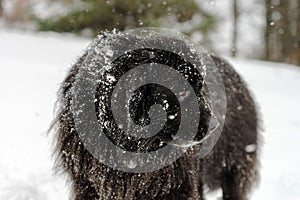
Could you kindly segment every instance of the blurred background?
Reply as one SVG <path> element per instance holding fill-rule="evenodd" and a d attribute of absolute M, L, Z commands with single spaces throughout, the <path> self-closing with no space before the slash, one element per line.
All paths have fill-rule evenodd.
<path fill-rule="evenodd" d="M 0 200 L 59 200 L 70 199 L 70 186 L 64 177 L 53 173 L 53 167 L 51 135 L 47 135 L 47 131 L 54 116 L 53 111 L 57 97 L 57 92 L 68 71 L 92 40 L 100 31 L 117 29 L 122 30 L 148 26 L 169 28 L 188 34 L 206 49 L 218 55 L 226 57 L 247 83 L 255 98 L 260 115 L 263 144 L 261 148 L 261 183 L 252 193 L 251 200 L 263 200 L 267 199 L 278 200 L 299 200 L 300 194 L 300 152 L 300 105 L 300 0 L 132 0 L 0 0 L 0 151 Z M 208 195 L 207 200 L 221 199 L 223 193 L 219 190 Z"/>
<path fill-rule="evenodd" d="M 163 27 L 178 30 L 189 35 L 209 50 L 217 54 L 235 57 L 244 57 L 300 65 L 300 0 L 254 0 L 250 1 L 234 0 L 165 0 L 161 1 L 141 0 L 131 0 L 127 1 L 119 0 L 0 0 L 0 8 L 1 26 L 36 31 L 70 32 L 85 37 L 93 37 L 101 31 L 115 29 L 122 30 L 140 27 Z"/>

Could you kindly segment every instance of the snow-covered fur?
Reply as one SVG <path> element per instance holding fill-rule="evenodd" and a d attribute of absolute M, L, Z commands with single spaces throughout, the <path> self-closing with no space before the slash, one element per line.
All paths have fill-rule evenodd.
<path fill-rule="evenodd" d="M 71 106 L 73 95 L 74 82 L 83 63 L 91 62 L 93 58 L 93 47 L 101 48 L 101 41 L 106 37 L 99 37 L 86 51 L 69 72 L 60 89 L 58 99 L 58 106 L 59 110 L 53 124 L 52 129 L 55 135 L 55 152 L 58 169 L 68 176 L 72 185 L 72 199 L 80 200 L 137 199 L 135 200 L 150 199 L 165 200 L 204 199 L 203 188 L 208 187 L 211 191 L 222 187 L 223 199 L 238 200 L 246 200 L 250 191 L 258 176 L 258 160 L 257 156 L 259 144 L 257 111 L 253 100 L 245 84 L 233 68 L 224 60 L 215 56 L 211 56 L 218 67 L 224 82 L 227 98 L 227 110 L 224 127 L 220 138 L 213 150 L 203 160 L 198 157 L 200 144 L 190 147 L 186 153 L 172 164 L 154 172 L 142 173 L 128 173 L 113 169 L 99 162 L 85 147 L 76 131 Z M 156 92 L 154 86 L 149 86 L 140 91 L 139 98 L 132 104 L 131 111 L 134 120 L 138 123 L 140 118 L 147 119 L 147 113 L 154 100 L 149 97 L 149 92 Z M 211 114 L 205 105 L 206 101 L 199 97 L 200 108 L 203 117 L 199 124 L 199 132 L 196 137 L 200 140 L 204 137 L 208 129 L 208 124 Z M 154 148 L 162 141 L 166 143 L 171 139 L 173 129 L 169 128 L 145 146 L 142 151 Z M 126 66 L 137 61 L 141 63 L 150 58 L 136 53 L 135 59 L 127 61 L 129 63 L 118 63 Z M 106 128 L 106 134 L 119 145 L 125 137 L 114 137 L 110 130 Z M 128 141 L 126 150 L 139 150 L 134 142 Z M 101 87 L 94 96 L 99 99 L 104 95 L 110 95 L 101 92 Z M 158 59 L 171 60 L 175 58 L 166 54 Z M 145 39 L 144 43 L 152 43 L 156 41 Z M 195 87 L 202 91 L 202 85 Z M 169 38 L 161 38 L 167 42 Z M 108 119 L 113 121 L 111 115 Z M 183 49 L 188 53 L 189 49 Z M 174 123 L 180 123 L 176 119 Z M 202 77 L 192 77 L 196 79 Z M 200 92 L 197 94 L 206 94 Z M 96 104 L 99 108 L 101 105 Z M 176 101 L 174 104 L 176 109 Z"/>

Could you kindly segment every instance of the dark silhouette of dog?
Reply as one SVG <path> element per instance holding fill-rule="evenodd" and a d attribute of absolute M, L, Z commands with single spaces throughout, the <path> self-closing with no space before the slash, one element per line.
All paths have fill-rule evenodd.
<path fill-rule="evenodd" d="M 114 42 L 121 42 L 130 45 L 131 40 L 135 36 L 125 36 L 105 33 L 91 44 L 82 57 L 74 64 L 60 88 L 58 98 L 58 109 L 57 116 L 50 128 L 54 133 L 56 168 L 68 176 L 72 189 L 72 199 L 81 200 L 133 199 L 138 200 L 146 199 L 163 200 L 205 199 L 204 186 L 211 192 L 221 187 L 223 194 L 223 200 L 249 200 L 249 193 L 258 180 L 258 151 L 260 146 L 259 133 L 259 121 L 256 107 L 252 97 L 245 83 L 236 71 L 225 60 L 209 54 L 216 65 L 223 79 L 227 98 L 227 109 L 223 131 L 217 143 L 211 152 L 204 158 L 200 158 L 198 150 L 201 144 L 197 144 L 189 148 L 186 153 L 170 165 L 155 171 L 144 173 L 129 173 L 110 168 L 102 163 L 89 152 L 80 138 L 75 126 L 74 117 L 71 106 L 74 96 L 74 86 L 81 68 L 86 67 L 94 61 L 95 54 L 95 48 L 102 48 L 103 41 L 110 37 L 115 38 Z M 180 120 L 167 121 L 164 129 L 151 139 L 136 140 L 132 139 L 128 140 L 118 129 L 103 127 L 107 137 L 117 145 L 126 144 L 121 147 L 128 151 L 152 151 L 158 148 L 161 143 L 167 144 L 171 139 L 180 121 Z M 131 67 L 138 64 L 155 62 L 173 66 L 180 66 L 187 70 L 188 67 L 183 59 L 178 58 L 169 52 L 156 49 L 145 49 L 140 51 L 134 51 L 131 55 L 127 54 L 115 62 L 115 66 L 123 66 L 112 68 L 110 72 L 117 77 Z M 135 98 L 131 98 L 130 111 L 132 120 L 142 126 L 149 122 L 148 112 L 151 105 L 160 103 L 168 96 L 168 92 L 165 88 L 150 84 L 135 91 Z M 200 96 L 198 100 L 201 117 L 199 124 L 199 130 L 194 140 L 199 141 L 205 137 L 208 131 L 208 126 L 212 113 L 204 99 L 209 98 L 205 91 L 205 83 L 200 74 L 194 75 L 188 73 L 186 77 Z M 95 105 L 97 116 L 101 110 L 108 122 L 113 123 L 113 118 L 110 112 L 104 112 L 105 108 L 110 106 L 100 100 L 104 98 L 109 99 L 110 94 L 105 92 L 107 82 L 101 82 L 101 77 L 95 97 Z M 144 38 L 143 43 L 154 44 L 158 42 L 163 45 L 172 46 L 172 40 L 166 37 L 159 38 Z M 169 101 L 170 107 L 165 111 L 169 114 L 178 114 L 179 103 L 171 98 Z M 187 45 L 182 45 L 182 51 L 189 55 L 190 51 Z M 149 52 L 156 54 L 156 56 L 149 58 Z M 162 97 L 156 94 L 167 94 Z"/>

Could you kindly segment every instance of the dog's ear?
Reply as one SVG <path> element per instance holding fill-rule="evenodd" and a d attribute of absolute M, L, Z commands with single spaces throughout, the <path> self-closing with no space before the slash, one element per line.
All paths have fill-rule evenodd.
<path fill-rule="evenodd" d="M 211 108 L 211 107 L 206 99 L 202 96 L 199 98 L 199 102 L 200 118 L 198 129 L 198 132 L 194 139 L 194 141 L 199 142 L 203 141 L 206 137 L 208 137 L 211 132 L 210 133 L 209 127 L 210 121 L 214 115 L 213 114 Z"/>

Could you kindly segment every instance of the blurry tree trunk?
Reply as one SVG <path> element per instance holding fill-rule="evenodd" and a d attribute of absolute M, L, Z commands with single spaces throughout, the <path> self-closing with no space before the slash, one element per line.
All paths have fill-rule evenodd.
<path fill-rule="evenodd" d="M 295 43 L 295 38 L 292 34 L 292 29 L 291 25 L 292 23 L 292 19 L 291 15 L 292 15 L 294 11 L 290 6 L 290 0 L 281 0 L 280 3 L 279 7 L 279 11 L 281 16 L 281 18 L 279 22 L 278 33 L 279 33 L 281 49 L 281 53 L 278 57 L 279 61 L 288 61 L 288 59 L 291 53 L 292 48 Z"/>
<path fill-rule="evenodd" d="M 29 16 L 30 3 L 29 5 L 30 0 L 14 0 L 13 3 L 13 7 L 12 5 L 11 12 L 7 15 L 7 19 L 10 23 L 21 22 L 26 22 L 28 20 Z"/>
<path fill-rule="evenodd" d="M 297 21 L 297 35 L 299 43 L 300 41 L 300 0 L 298 0 L 297 7 L 297 14 L 298 12 Z"/>
<path fill-rule="evenodd" d="M 298 15 L 297 16 L 297 34 L 296 32 L 297 36 L 296 35 L 297 39 L 298 46 L 300 49 L 300 0 L 298 0 L 297 5 L 297 11 Z"/>
<path fill-rule="evenodd" d="M 265 59 L 267 60 L 271 60 L 271 49 L 270 40 L 271 32 L 272 26 L 271 28 L 272 19 L 271 14 L 272 16 L 272 1 L 270 0 L 265 0 L 266 19 L 265 37 Z"/>
<path fill-rule="evenodd" d="M 297 14 L 296 19 L 296 39 L 296 43 L 292 52 L 291 59 L 291 63 L 294 64 L 295 64 L 300 66 L 300 0 L 294 0 L 297 1 L 297 5 L 296 10 L 295 8 Z"/>
<path fill-rule="evenodd" d="M 265 59 L 278 62 L 283 62 L 295 64 L 300 65 L 300 46 L 299 42 L 300 38 L 300 33 L 299 29 L 300 23 L 300 0 L 265 0 L 266 19 L 265 36 Z"/>
<path fill-rule="evenodd" d="M 2 0 L 0 0 L 0 17 L 3 16 L 3 4 Z"/>
<path fill-rule="evenodd" d="M 233 13 L 233 27 L 232 40 L 231 55 L 232 57 L 236 57 L 237 53 L 237 48 L 238 32 L 238 22 L 239 14 L 238 7 L 238 3 L 237 1 L 239 0 L 233 0 L 233 5 L 232 9 Z"/>

